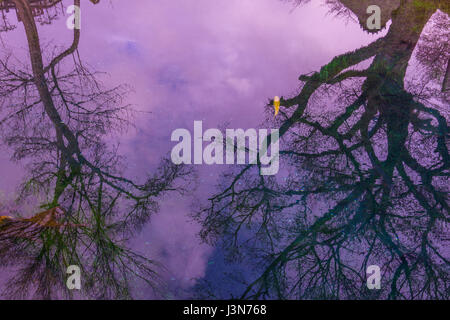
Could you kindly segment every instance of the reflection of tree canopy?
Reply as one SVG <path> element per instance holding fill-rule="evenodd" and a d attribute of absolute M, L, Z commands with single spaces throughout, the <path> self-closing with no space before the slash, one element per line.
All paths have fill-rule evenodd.
<path fill-rule="evenodd" d="M 242 298 L 404 298 L 450 298 L 450 260 L 448 247 L 449 235 L 449 120 L 448 97 L 440 90 L 449 58 L 448 1 L 401 0 L 392 11 L 392 22 L 386 35 L 364 47 L 335 57 L 318 72 L 301 76 L 302 86 L 300 92 L 290 99 L 282 99 L 279 123 L 282 142 L 281 162 L 289 176 L 283 182 L 271 177 L 260 176 L 255 168 L 247 166 L 235 174 L 225 176 L 220 190 L 197 215 L 204 226 L 202 237 L 210 240 L 223 234 L 228 249 L 253 259 L 256 267 L 264 266 L 264 270 L 244 291 Z M 371 263 L 382 267 L 382 290 L 369 291 L 366 287 L 366 269 Z M 362 1 L 328 1 L 336 11 L 357 14 L 366 10 L 356 4 Z M 396 2 L 378 0 L 373 2 L 379 5 Z"/>
<path fill-rule="evenodd" d="M 182 166 L 174 166 L 169 160 L 163 160 L 158 170 L 140 182 L 129 180 L 121 174 L 124 168 L 124 160 L 118 154 L 116 148 L 108 147 L 104 137 L 129 125 L 129 107 L 122 105 L 122 98 L 128 90 L 123 86 L 105 90 L 97 80 L 97 73 L 89 71 L 81 61 L 77 50 L 81 32 L 75 29 L 73 44 L 60 54 L 48 57 L 43 55 L 33 11 L 28 0 L 11 0 L 27 35 L 30 63 L 22 63 L 5 49 L 0 62 L 0 127 L 3 141 L 14 150 L 14 160 L 24 160 L 29 169 L 18 200 L 22 203 L 38 194 L 45 195 L 46 201 L 40 204 L 44 211 L 30 218 L 0 216 L 0 265 L 14 267 L 17 271 L 4 292 L 12 296 L 25 297 L 34 289 L 36 296 L 46 298 L 57 297 L 64 292 L 67 265 L 78 265 L 82 269 L 84 293 L 98 298 L 117 297 L 130 297 L 129 282 L 140 278 L 154 287 L 160 283 L 156 272 L 159 265 L 126 247 L 126 241 L 131 232 L 141 227 L 158 208 L 156 199 L 166 191 L 175 190 L 175 180 L 186 175 L 187 171 Z M 80 0 L 74 0 L 75 5 L 80 5 Z"/>

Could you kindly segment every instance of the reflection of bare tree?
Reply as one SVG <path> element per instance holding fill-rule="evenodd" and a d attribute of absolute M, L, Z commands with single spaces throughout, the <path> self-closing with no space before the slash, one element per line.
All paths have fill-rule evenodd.
<path fill-rule="evenodd" d="M 41 205 L 44 211 L 30 218 L 0 217 L 0 265 L 16 267 L 18 273 L 9 283 L 6 292 L 14 297 L 27 297 L 33 289 L 38 297 L 50 298 L 60 296 L 64 291 L 67 265 L 76 264 L 82 268 L 84 283 L 84 293 L 98 298 L 117 297 L 130 297 L 129 282 L 137 278 L 144 280 L 154 287 L 161 283 L 156 273 L 158 264 L 134 252 L 126 247 L 127 236 L 147 222 L 150 215 L 158 209 L 157 198 L 169 190 L 183 190 L 175 181 L 189 174 L 184 167 L 174 165 L 168 160 L 163 160 L 158 170 L 138 183 L 122 176 L 124 164 L 116 149 L 108 147 L 104 140 L 106 135 L 125 128 L 129 123 L 129 107 L 120 105 L 127 88 L 122 86 L 106 91 L 97 80 L 96 73 L 90 72 L 82 63 L 77 52 L 80 30 L 75 30 L 73 43 L 68 49 L 53 57 L 45 65 L 31 0 L 12 0 L 19 19 L 23 24 L 27 36 L 31 70 L 27 64 L 22 65 L 9 53 L 0 62 L 1 135 L 3 139 L 14 151 L 14 159 L 26 161 L 29 168 L 29 174 L 21 190 L 20 200 L 24 201 L 37 193 L 46 195 L 47 201 Z M 80 5 L 80 0 L 74 0 L 75 5 Z M 64 59 L 70 56 L 74 59 Z"/>
<path fill-rule="evenodd" d="M 445 70 L 450 53 L 433 47 L 442 43 L 431 40 L 430 34 L 447 32 L 438 27 L 430 32 L 427 38 L 421 39 L 422 30 L 431 19 L 448 19 L 448 1 L 399 1 L 392 11 L 392 24 L 385 36 L 362 48 L 336 57 L 318 72 L 300 77 L 303 85 L 299 94 L 289 99 L 282 99 L 279 124 L 285 147 L 282 160 L 289 175 L 284 182 L 258 175 L 253 166 L 247 166 L 236 174 L 225 176 L 221 191 L 210 199 L 210 204 L 199 211 L 198 216 L 204 227 L 202 235 L 206 240 L 225 234 L 227 249 L 246 255 L 265 269 L 244 291 L 242 298 L 389 298 L 393 299 L 450 298 L 450 261 L 448 249 L 449 233 L 449 202 L 448 99 L 439 88 L 444 73 L 430 80 L 425 89 L 416 94 L 415 89 L 426 84 L 407 82 L 411 90 L 406 89 L 406 72 L 418 43 L 435 53 L 435 64 L 417 57 L 423 68 Z M 366 287 L 366 267 L 371 264 L 379 265 L 383 272 L 382 290 L 369 291 Z M 357 1 L 340 1 L 340 13 L 346 10 L 358 16 Z M 336 9 L 337 1 L 327 1 Z M 387 2 L 378 0 L 380 6 Z"/>

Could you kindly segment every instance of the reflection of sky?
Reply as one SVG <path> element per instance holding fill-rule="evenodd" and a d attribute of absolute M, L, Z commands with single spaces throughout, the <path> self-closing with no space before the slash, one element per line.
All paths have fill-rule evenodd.
<path fill-rule="evenodd" d="M 192 130 L 194 120 L 203 120 L 203 128 L 218 127 L 226 122 L 228 128 L 255 127 L 262 122 L 264 107 L 270 97 L 292 94 L 298 85 L 298 76 L 317 69 L 337 54 L 357 48 L 374 38 L 362 32 L 356 23 L 342 21 L 326 14 L 326 9 L 317 1 L 295 10 L 288 3 L 277 0 L 185 0 L 171 1 L 161 0 L 139 1 L 103 2 L 96 6 L 83 0 L 80 52 L 83 62 L 109 74 L 103 81 L 109 87 L 123 83 L 131 84 L 134 90 L 127 101 L 143 112 L 136 119 L 136 128 L 121 138 L 121 151 L 128 156 L 129 176 L 138 176 L 154 167 L 162 156 L 171 150 L 170 134 L 174 129 L 183 127 Z M 167 266 L 170 272 L 169 278 L 183 286 L 192 284 L 191 278 L 204 276 L 212 249 L 200 243 L 197 236 L 200 227 L 189 219 L 191 197 L 170 196 L 162 199 L 161 211 L 134 241 L 134 246 Z M 72 35 L 65 27 L 65 19 L 60 19 L 52 25 L 41 27 L 41 42 L 68 45 Z M 203 199 L 212 191 L 219 168 L 202 171 L 196 196 Z M 23 26 L 3 36 L 5 44 L 25 48 Z M 10 189 L 16 175 L 9 175 L 1 179 L 0 187 Z M 0 159 L 2 171 L 12 166 L 3 155 Z"/>

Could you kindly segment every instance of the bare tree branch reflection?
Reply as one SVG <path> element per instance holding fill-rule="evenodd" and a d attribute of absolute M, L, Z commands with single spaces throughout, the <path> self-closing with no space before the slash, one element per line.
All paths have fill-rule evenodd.
<path fill-rule="evenodd" d="M 448 37 L 449 5 L 444 1 L 377 1 L 371 2 L 390 7 L 392 23 L 386 35 L 364 47 L 335 57 L 318 71 L 298 78 L 302 83 L 300 92 L 290 99 L 281 99 L 280 116 L 277 121 L 285 150 L 281 152 L 287 178 L 283 181 L 272 177 L 259 176 L 257 168 L 247 166 L 235 173 L 224 175 L 220 190 L 196 215 L 203 224 L 202 237 L 212 242 L 222 237 L 228 250 L 264 269 L 242 294 L 242 298 L 315 299 L 359 299 L 364 298 L 421 299 L 427 298 L 448 299 L 450 294 L 449 219 L 449 119 L 448 96 L 441 88 L 449 58 L 448 43 L 442 36 Z M 346 10 L 363 22 L 366 7 L 358 1 L 329 1 L 333 9 Z M 366 286 L 366 269 L 371 263 L 382 267 L 382 290 L 369 291 Z M 415 59 L 430 76 L 416 81 L 414 70 L 407 67 Z M 432 29 L 422 36 L 423 30 L 430 21 Z M 407 76 L 407 71 L 413 73 L 412 79 Z"/>
<path fill-rule="evenodd" d="M 184 166 L 174 166 L 170 160 L 163 159 L 157 171 L 138 182 L 127 178 L 123 174 L 126 162 L 118 153 L 116 147 L 111 147 L 106 143 L 108 134 L 126 129 L 131 123 L 132 112 L 128 105 L 123 105 L 123 97 L 130 91 L 125 85 L 106 90 L 97 79 L 98 73 L 90 71 L 81 61 L 77 50 L 81 32 L 75 28 L 73 43 L 69 48 L 47 59 L 41 47 L 32 1 L 22 0 L 11 0 L 1 5 L 12 5 L 25 29 L 28 45 L 30 62 L 22 63 L 7 50 L 0 62 L 0 101 L 1 111 L 0 128 L 3 141 L 14 150 L 14 159 L 26 163 L 28 168 L 28 175 L 22 186 L 19 201 L 23 202 L 37 195 L 43 195 L 47 199 L 40 204 L 44 211 L 29 218 L 0 216 L 0 266 L 14 266 L 18 270 L 5 289 L 7 295 L 18 298 L 25 298 L 31 295 L 48 299 L 72 295 L 65 289 L 66 267 L 74 264 L 82 267 L 83 281 L 83 294 L 97 298 L 131 298 L 130 282 L 140 278 L 159 292 L 164 286 L 157 272 L 163 270 L 159 264 L 127 248 L 128 237 L 147 222 L 151 214 L 158 210 L 157 198 L 169 191 L 184 192 L 189 172 Z M 74 5 L 80 5 L 80 0 L 75 0 Z"/>

